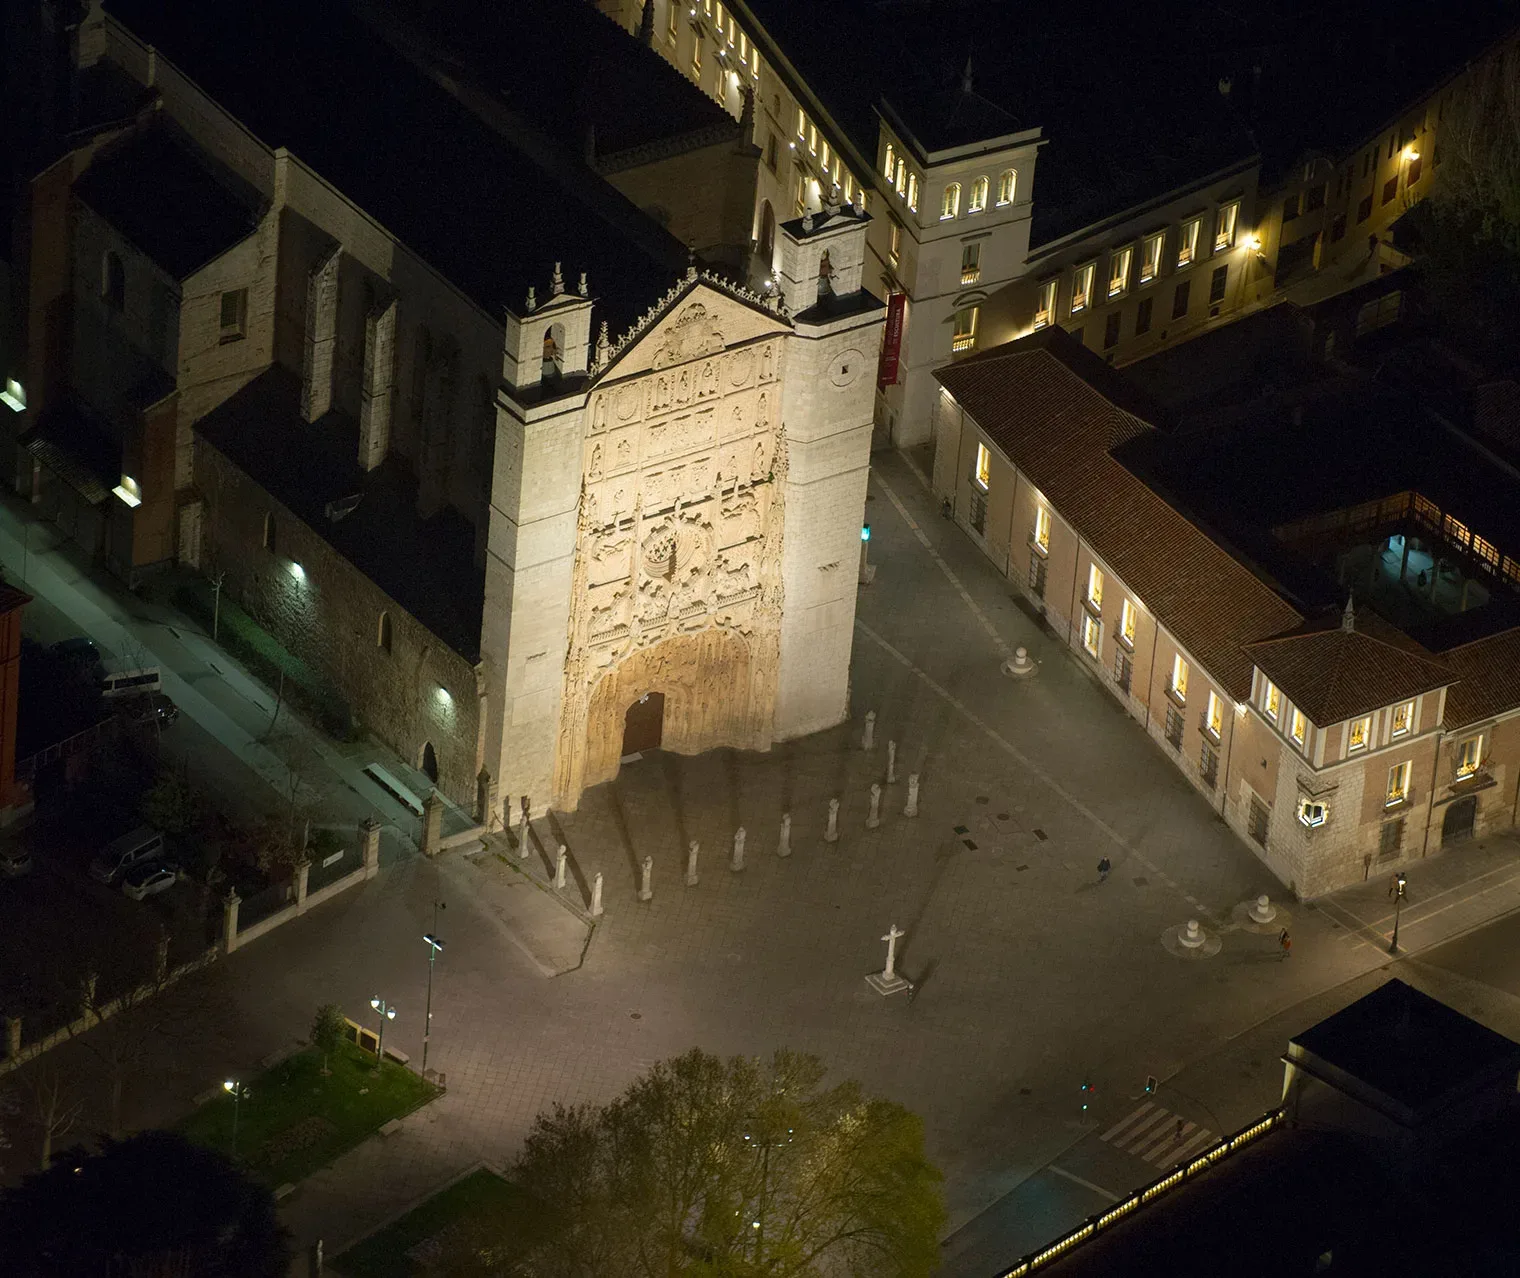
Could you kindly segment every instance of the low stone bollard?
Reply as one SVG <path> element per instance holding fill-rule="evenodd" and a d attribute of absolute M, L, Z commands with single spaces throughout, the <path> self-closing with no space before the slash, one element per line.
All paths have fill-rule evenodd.
<path fill-rule="evenodd" d="M 876 717 L 875 711 L 868 711 L 865 717 L 861 749 L 870 750 L 874 747 L 874 732 Z"/>
<path fill-rule="evenodd" d="M 1263 924 L 1271 922 L 1276 918 L 1277 910 L 1271 905 L 1269 897 L 1265 894 L 1261 894 L 1255 901 L 1249 911 L 1249 915 L 1254 922 Z"/>
<path fill-rule="evenodd" d="M 867 829 L 876 829 L 881 825 L 880 813 L 880 804 L 882 792 L 882 786 L 878 783 L 873 783 L 870 789 L 870 803 L 869 812 L 865 823 Z"/>
<path fill-rule="evenodd" d="M 828 806 L 828 815 L 826 828 L 823 838 L 826 843 L 836 843 L 839 837 L 838 830 L 839 799 L 830 799 Z"/>
<path fill-rule="evenodd" d="M 591 898 L 589 913 L 594 918 L 601 917 L 605 912 L 603 902 L 603 875 L 600 871 L 593 876 Z"/>
<path fill-rule="evenodd" d="M 735 832 L 730 866 L 731 872 L 742 872 L 745 867 L 744 862 L 745 852 L 746 830 L 741 826 Z"/>
<path fill-rule="evenodd" d="M 790 837 L 791 829 L 791 819 L 789 813 L 784 813 L 781 819 L 780 831 L 777 852 L 778 857 L 785 858 L 791 855 Z"/>
<path fill-rule="evenodd" d="M 896 761 L 896 741 L 889 741 L 887 749 L 887 761 L 886 780 L 887 784 L 895 784 L 897 779 L 895 767 Z"/>
<path fill-rule="evenodd" d="M 686 886 L 695 886 L 699 884 L 698 867 L 699 843 L 694 840 L 689 843 L 686 863 L 685 882 Z"/>
<path fill-rule="evenodd" d="M 652 856 L 647 856 L 642 860 L 641 873 L 641 883 L 638 898 L 641 902 L 652 902 L 652 867 L 653 861 Z"/>
<path fill-rule="evenodd" d="M 904 817 L 913 818 L 919 816 L 919 773 L 910 773 L 908 777 L 908 786 L 907 801 L 903 813 Z"/>
<path fill-rule="evenodd" d="M 557 890 L 561 890 L 565 888 L 567 881 L 567 868 L 568 850 L 566 845 L 560 844 L 557 851 L 554 885 Z"/>

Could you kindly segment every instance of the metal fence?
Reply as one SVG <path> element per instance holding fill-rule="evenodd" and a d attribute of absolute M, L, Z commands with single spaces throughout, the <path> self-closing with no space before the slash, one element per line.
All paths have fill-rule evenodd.
<path fill-rule="evenodd" d="M 358 843 L 346 841 L 341 847 L 325 854 L 312 853 L 312 860 L 308 875 L 308 895 L 322 889 L 338 879 L 360 868 L 362 864 L 362 850 Z"/>

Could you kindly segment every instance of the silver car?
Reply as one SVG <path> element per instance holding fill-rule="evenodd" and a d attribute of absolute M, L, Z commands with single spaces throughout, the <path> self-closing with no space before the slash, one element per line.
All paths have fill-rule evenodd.
<path fill-rule="evenodd" d="M 180 879 L 177 867 L 161 862 L 150 862 L 127 872 L 122 882 L 122 890 L 131 899 L 140 901 L 148 897 L 170 889 Z"/>

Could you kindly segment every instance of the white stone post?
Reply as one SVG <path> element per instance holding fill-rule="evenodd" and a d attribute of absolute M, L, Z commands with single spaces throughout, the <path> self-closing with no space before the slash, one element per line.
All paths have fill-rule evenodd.
<path fill-rule="evenodd" d="M 600 917 L 604 914 L 603 897 L 603 875 L 600 871 L 593 876 L 590 909 L 590 915 L 594 918 Z"/>
<path fill-rule="evenodd" d="M 744 864 L 746 833 L 745 827 L 740 826 L 735 832 L 733 842 L 733 848 L 730 866 L 731 871 L 736 873 L 744 871 Z"/>
<path fill-rule="evenodd" d="M 308 892 L 309 873 L 311 866 L 310 858 L 303 854 L 300 860 L 296 863 L 295 872 L 295 902 L 297 915 L 305 911 Z"/>
<path fill-rule="evenodd" d="M 224 915 L 223 938 L 224 952 L 228 954 L 234 952 L 238 945 L 238 912 L 241 899 L 233 887 L 224 899 Z"/>
<path fill-rule="evenodd" d="M 874 732 L 876 717 L 875 711 L 868 711 L 865 716 L 864 727 L 861 748 L 865 750 L 871 750 L 874 746 Z"/>
<path fill-rule="evenodd" d="M 699 882 L 698 867 L 699 841 L 693 840 L 689 842 L 686 864 L 685 882 L 687 886 L 696 886 Z"/>
<path fill-rule="evenodd" d="M 527 796 L 523 796 L 517 848 L 519 859 L 527 859 L 529 852 L 529 836 L 530 832 L 529 809 Z"/>
<path fill-rule="evenodd" d="M 887 751 L 887 763 L 886 780 L 887 784 L 895 784 L 897 779 L 895 770 L 896 758 L 896 741 L 889 741 Z"/>
<path fill-rule="evenodd" d="M 642 860 L 641 873 L 641 883 L 638 898 L 641 902 L 648 902 L 652 900 L 652 867 L 653 863 L 652 856 L 647 856 Z"/>
<path fill-rule="evenodd" d="M 784 858 L 791 856 L 790 838 L 791 826 L 791 819 L 789 813 L 784 813 L 781 819 L 780 832 L 777 853 L 779 857 Z"/>
<path fill-rule="evenodd" d="M 868 816 L 866 820 L 866 829 L 876 829 L 881 825 L 880 815 L 880 804 L 882 792 L 882 786 L 878 783 L 873 783 L 870 789 L 870 804 Z"/>
<path fill-rule="evenodd" d="M 430 858 L 436 856 L 440 848 L 443 800 L 436 788 L 431 790 L 423 802 L 421 851 L 424 856 Z"/>
<path fill-rule="evenodd" d="M 381 823 L 371 815 L 359 823 L 359 835 L 361 843 L 363 867 L 366 879 L 375 877 L 378 873 L 378 867 Z"/>
<path fill-rule="evenodd" d="M 557 890 L 565 888 L 567 879 L 567 868 L 568 850 L 566 845 L 560 844 L 557 851 L 554 885 Z"/>
<path fill-rule="evenodd" d="M 909 818 L 917 817 L 919 813 L 918 803 L 919 795 L 919 773 L 910 773 L 908 777 L 908 788 L 907 801 L 902 815 Z"/>
<path fill-rule="evenodd" d="M 827 825 L 823 838 L 826 843 L 834 843 L 838 841 L 838 821 L 839 799 L 829 799 Z"/>

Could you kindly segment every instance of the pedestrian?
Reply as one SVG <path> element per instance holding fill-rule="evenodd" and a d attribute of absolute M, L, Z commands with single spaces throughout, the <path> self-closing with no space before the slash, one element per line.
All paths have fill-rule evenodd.
<path fill-rule="evenodd" d="M 1105 855 L 1100 860 L 1097 866 L 1100 882 L 1105 882 L 1110 873 L 1112 868 L 1110 859 Z"/>
<path fill-rule="evenodd" d="M 1174 1143 L 1181 1143 L 1184 1132 L 1184 1120 L 1179 1117 L 1176 1121 L 1174 1133 Z"/>
<path fill-rule="evenodd" d="M 1286 960 L 1291 954 L 1292 939 L 1288 931 L 1283 928 L 1278 939 L 1280 950 L 1280 960 Z"/>

